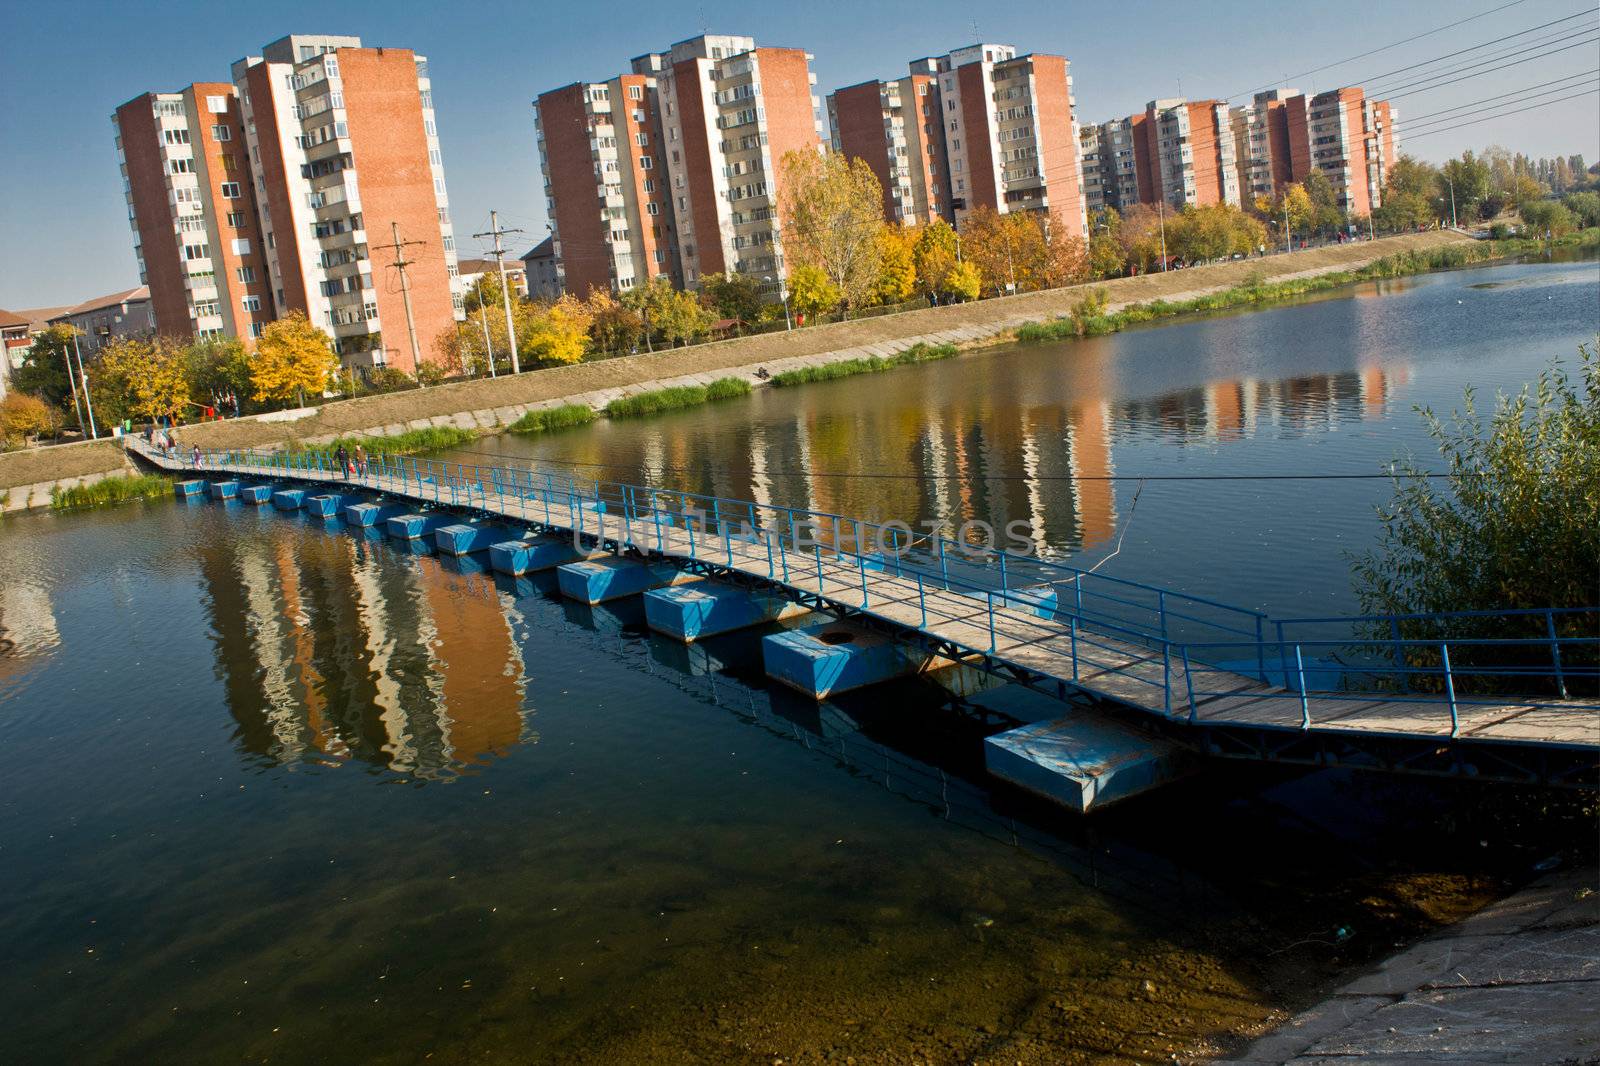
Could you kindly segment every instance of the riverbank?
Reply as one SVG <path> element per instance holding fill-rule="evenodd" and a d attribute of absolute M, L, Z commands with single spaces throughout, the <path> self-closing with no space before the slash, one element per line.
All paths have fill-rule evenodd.
<path fill-rule="evenodd" d="M 1600 896 L 1593 868 L 1555 874 L 1394 956 L 1218 1066 L 1254 1066 L 1290 1063 L 1306 1066 L 1332 1061 L 1461 1063 L 1590 1063 L 1600 1058 L 1600 1015 L 1592 1006 L 1600 970 Z"/>
<path fill-rule="evenodd" d="M 1356 269 L 1391 256 L 1478 245 L 1465 235 L 1446 231 L 1408 235 L 1046 291 L 694 346 L 416 390 L 334 402 L 318 407 L 183 427 L 179 434 L 186 447 L 229 448 L 316 445 L 357 435 L 388 436 L 436 427 L 450 427 L 474 433 L 501 431 L 533 412 L 579 403 L 601 411 L 614 401 L 644 392 L 710 386 L 720 378 L 738 377 L 759 388 L 775 376 L 846 361 L 893 359 L 919 345 L 970 348 L 997 343 L 1025 324 L 1069 316 L 1088 288 L 1104 292 L 1111 312 L 1136 304 L 1192 300 L 1238 288 L 1256 278 L 1273 283 Z M 7 509 L 47 505 L 51 489 L 70 479 L 125 472 L 126 460 L 114 442 L 105 441 L 0 454 L 0 490 L 13 489 Z M 59 469 L 68 449 L 84 449 L 68 458 L 69 469 Z"/>

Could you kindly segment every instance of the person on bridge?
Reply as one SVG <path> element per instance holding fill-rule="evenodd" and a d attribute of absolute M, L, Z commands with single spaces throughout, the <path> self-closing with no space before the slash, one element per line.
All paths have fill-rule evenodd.
<path fill-rule="evenodd" d="M 335 455 L 335 459 L 341 474 L 347 476 L 349 472 L 349 454 L 345 446 L 341 443 L 336 450 Z"/>
<path fill-rule="evenodd" d="M 355 463 L 356 473 L 359 478 L 365 478 L 367 470 L 367 457 L 363 446 L 359 443 L 355 449 Z"/>
<path fill-rule="evenodd" d="M 201 467 L 203 462 L 201 450 L 197 444 L 195 444 L 192 451 L 193 465 L 197 469 Z"/>

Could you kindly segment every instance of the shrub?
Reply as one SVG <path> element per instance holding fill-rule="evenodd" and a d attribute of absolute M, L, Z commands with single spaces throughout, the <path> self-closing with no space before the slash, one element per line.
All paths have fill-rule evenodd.
<path fill-rule="evenodd" d="M 800 384 L 833 380 L 866 373 L 875 373 L 902 366 L 954 357 L 960 350 L 951 344 L 931 345 L 919 342 L 906 350 L 888 358 L 873 357 L 845 360 L 781 373 L 771 378 L 774 387 L 788 387 Z"/>
<path fill-rule="evenodd" d="M 605 408 L 606 416 L 613 418 L 641 417 L 699 405 L 707 401 L 707 389 L 701 385 L 671 387 L 639 393 L 612 401 Z"/>
<path fill-rule="evenodd" d="M 21 447 L 30 440 L 46 433 L 53 433 L 59 428 L 60 420 L 59 412 L 35 396 L 13 391 L 0 401 L 0 443 L 7 449 Z"/>
<path fill-rule="evenodd" d="M 388 455 L 409 455 L 440 450 L 461 445 L 476 439 L 477 433 L 455 427 L 445 426 L 411 430 L 392 436 L 363 436 L 341 437 L 318 445 L 292 444 L 289 451 L 325 456 L 333 456 L 342 444 L 349 453 L 360 445 L 369 456 Z"/>
<path fill-rule="evenodd" d="M 596 412 L 586 404 L 565 404 L 556 407 L 529 411 L 508 427 L 511 432 L 531 435 L 591 424 L 597 419 Z"/>

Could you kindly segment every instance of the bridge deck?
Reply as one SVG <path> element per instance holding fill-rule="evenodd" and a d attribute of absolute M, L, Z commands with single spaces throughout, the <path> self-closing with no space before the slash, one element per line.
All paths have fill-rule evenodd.
<path fill-rule="evenodd" d="M 799 552 L 781 536 L 767 531 L 749 539 L 593 512 L 569 494 L 511 492 L 477 481 L 459 506 L 559 530 L 595 535 L 673 559 L 721 567 L 924 634 L 959 657 L 983 657 L 1058 681 L 1069 688 L 1173 720 L 1213 726 L 1351 735 L 1470 740 L 1525 745 L 1600 748 L 1600 702 L 1582 700 L 1460 699 L 1453 705 L 1445 696 L 1347 692 L 1301 693 L 1250 676 L 1195 662 L 1192 672 L 1180 648 L 1158 642 L 1142 644 L 1088 621 L 1042 617 L 1010 603 L 1004 594 L 968 595 L 940 585 L 936 576 L 901 571 L 892 561 L 881 569 L 868 568 L 854 556 L 827 549 Z M 224 472 L 283 477 L 378 492 L 432 506 L 439 502 L 409 479 L 375 472 L 360 480 L 317 469 L 270 469 L 256 463 L 216 463 L 197 470 L 135 444 L 134 449 L 161 468 L 204 475 Z"/>

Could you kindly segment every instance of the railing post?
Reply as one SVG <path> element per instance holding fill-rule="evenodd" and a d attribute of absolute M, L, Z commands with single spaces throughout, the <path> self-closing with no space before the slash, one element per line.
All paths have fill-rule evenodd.
<path fill-rule="evenodd" d="M 1006 553 L 1002 550 L 999 555 L 999 566 L 1002 591 L 1008 590 L 1008 583 L 1006 557 Z"/>
<path fill-rule="evenodd" d="M 857 555 L 862 593 L 862 608 L 865 609 L 869 607 L 869 601 L 866 577 L 865 556 L 859 550 L 861 546 L 858 541 L 857 546 Z"/>
<path fill-rule="evenodd" d="M 1171 694 L 1170 671 L 1171 666 L 1170 647 L 1170 642 L 1163 640 L 1163 679 L 1164 713 L 1170 717 L 1171 713 Z"/>
<path fill-rule="evenodd" d="M 1283 680 L 1282 684 L 1285 689 L 1290 688 L 1289 673 L 1287 665 L 1285 639 L 1283 622 L 1279 620 L 1275 625 L 1280 654 L 1280 669 Z"/>
<path fill-rule="evenodd" d="M 1158 590 L 1158 608 L 1161 638 L 1165 641 L 1168 637 L 1168 633 L 1167 616 L 1165 606 L 1166 595 L 1165 590 Z"/>
<path fill-rule="evenodd" d="M 1258 657 L 1258 675 L 1263 684 L 1267 684 L 1267 678 L 1265 672 L 1264 659 L 1263 628 L 1263 617 L 1258 613 L 1255 617 L 1256 638 Z"/>
<path fill-rule="evenodd" d="M 996 650 L 996 638 L 994 622 L 994 594 L 992 590 L 986 590 L 988 622 L 990 639 L 990 644 L 989 651 L 992 655 Z"/>
<path fill-rule="evenodd" d="M 1191 668 L 1187 653 L 1187 645 L 1183 645 L 1182 650 L 1182 661 L 1185 677 L 1187 695 L 1190 709 L 1189 720 L 1192 724 L 1197 721 L 1197 705 L 1195 701 Z"/>
<path fill-rule="evenodd" d="M 814 545 L 819 598 L 822 595 L 824 582 L 820 551 L 820 545 Z"/>
<path fill-rule="evenodd" d="M 768 575 L 770 580 L 774 575 L 774 567 L 772 547 L 772 535 L 770 530 L 765 532 L 765 540 L 768 568 Z"/>
<path fill-rule="evenodd" d="M 945 590 L 949 591 L 949 583 L 945 540 L 942 536 L 942 534 L 935 534 L 938 545 L 938 553 L 942 583 Z"/>
<path fill-rule="evenodd" d="M 1547 609 L 1545 615 L 1547 622 L 1547 631 L 1550 639 L 1552 659 L 1560 698 L 1565 699 L 1569 698 L 1565 684 L 1558 637 L 1554 622 L 1553 611 Z"/>
<path fill-rule="evenodd" d="M 1404 647 L 1401 641 L 1400 623 L 1397 617 L 1391 615 L 1391 629 L 1394 651 L 1395 664 L 1400 676 L 1403 691 L 1410 692 L 1410 681 L 1404 654 Z"/>
<path fill-rule="evenodd" d="M 919 571 L 916 575 L 919 598 L 919 606 L 921 614 L 921 629 L 927 630 L 927 613 L 922 575 Z"/>
<path fill-rule="evenodd" d="M 1306 689 L 1301 645 L 1297 642 L 1295 647 L 1296 655 L 1296 674 L 1302 712 L 1302 729 L 1309 729 L 1311 723 L 1308 697 Z"/>
<path fill-rule="evenodd" d="M 1072 665 L 1072 676 L 1074 681 L 1079 680 L 1078 630 L 1078 615 L 1070 615 L 1069 620 L 1070 645 Z"/>
<path fill-rule="evenodd" d="M 1458 708 L 1447 642 L 1441 642 L 1441 655 L 1451 719 L 1451 737 L 1456 738 L 1459 734 L 1459 723 Z"/>

